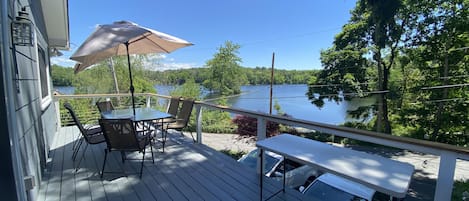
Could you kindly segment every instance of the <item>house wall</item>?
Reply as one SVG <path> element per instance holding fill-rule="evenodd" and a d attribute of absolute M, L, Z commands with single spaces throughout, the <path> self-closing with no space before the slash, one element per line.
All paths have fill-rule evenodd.
<path fill-rule="evenodd" d="M 1 131 L 8 131 L 9 136 L 8 140 L 12 140 L 16 143 L 10 143 L 12 156 L 8 168 L 15 168 L 19 170 L 15 177 L 16 185 L 25 185 L 23 178 L 28 177 L 33 179 L 34 185 L 32 189 L 21 189 L 19 193 L 29 200 L 36 200 L 42 178 L 48 155 L 49 148 L 57 131 L 56 109 L 51 96 L 52 92 L 50 79 L 46 80 L 48 92 L 49 96 L 44 97 L 40 87 L 45 82 L 41 82 L 40 69 L 49 67 L 49 47 L 46 33 L 44 33 L 45 27 L 35 27 L 35 46 L 13 46 L 10 37 L 2 37 L 10 40 L 1 40 L 2 52 L 2 87 L 6 90 L 0 90 L 1 96 L 6 98 L 1 100 L 7 101 L 1 107 L 0 119 L 11 119 L 13 123 L 10 125 L 1 123 L 0 128 L 7 127 Z M 7 10 L 8 14 L 7 19 L 2 19 L 2 28 L 5 23 L 9 28 L 11 22 L 23 6 L 30 6 L 25 8 L 34 26 L 43 25 L 42 13 L 33 13 L 41 10 L 40 1 L 5 0 L 7 3 L 2 2 L 2 10 Z M 22 199 L 20 195 L 11 195 L 8 200 Z M 1 139 L 3 145 L 7 139 L 3 135 Z M 19 165 L 15 165 L 15 158 L 19 161 Z M 45 72 L 50 75 L 50 70 L 46 68 Z M 4 184 L 10 181 L 2 181 L 2 189 Z M 14 194 L 16 193 L 11 191 L 5 193 Z M 43 54 L 40 53 L 39 49 L 43 49 Z M 6 58 L 10 62 L 3 62 Z M 12 110 L 12 114 L 7 112 Z M 41 55 L 44 59 L 40 60 Z M 11 34 L 3 32 L 2 34 Z M 2 191 L 2 196 L 5 195 Z"/>

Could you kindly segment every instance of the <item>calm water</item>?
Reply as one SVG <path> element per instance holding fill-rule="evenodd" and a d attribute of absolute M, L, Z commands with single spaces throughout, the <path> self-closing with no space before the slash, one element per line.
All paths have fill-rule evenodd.
<path fill-rule="evenodd" d="M 307 91 L 307 85 L 275 85 L 273 89 L 273 104 L 276 100 L 280 106 L 282 111 L 290 115 L 295 118 L 331 124 L 339 124 L 349 120 L 347 116 L 347 110 L 352 109 L 364 104 L 369 104 L 373 102 L 373 99 L 364 99 L 347 102 L 343 102 L 339 104 L 332 102 L 326 102 L 322 108 L 318 108 L 312 104 L 310 102 L 305 94 Z M 269 111 L 269 97 L 270 85 L 258 85 L 256 86 L 242 86 L 242 95 L 228 99 L 228 102 L 232 107 L 245 109 L 268 113 Z M 159 94 L 169 95 L 169 92 L 175 87 L 169 86 L 156 85 L 155 87 Z M 65 94 L 73 94 L 73 87 L 53 87 L 57 90 Z M 272 113 L 276 113 L 275 108 Z"/>

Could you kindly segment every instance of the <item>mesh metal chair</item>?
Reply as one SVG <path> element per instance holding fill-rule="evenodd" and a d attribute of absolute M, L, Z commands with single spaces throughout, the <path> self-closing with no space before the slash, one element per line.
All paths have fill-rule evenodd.
<path fill-rule="evenodd" d="M 72 155 L 72 159 L 75 160 L 77 156 L 79 149 L 85 140 L 86 144 L 82 155 L 77 165 L 76 170 L 78 170 L 80 164 L 88 147 L 89 144 L 99 144 L 105 142 L 105 139 L 101 129 L 102 128 L 97 125 L 93 125 L 83 126 L 76 115 L 72 107 L 69 103 L 65 103 L 64 106 L 68 111 L 72 118 L 75 124 L 79 129 L 82 137 L 78 140 L 76 146 L 74 143 L 74 151 Z"/>
<path fill-rule="evenodd" d="M 96 105 L 97 106 L 100 113 L 114 110 L 114 107 L 111 101 L 103 101 L 101 102 L 97 102 Z"/>
<path fill-rule="evenodd" d="M 101 179 L 103 176 L 104 172 L 108 153 L 112 151 L 120 151 L 121 153 L 123 163 L 126 160 L 124 152 L 130 152 L 137 151 L 143 153 L 140 171 L 140 179 L 143 171 L 143 166 L 145 158 L 145 154 L 146 146 L 150 144 L 151 136 L 151 132 L 137 132 L 135 123 L 130 119 L 100 119 L 99 122 L 103 130 L 104 136 L 106 141 L 107 147 L 105 150 L 105 155 L 101 173 Z M 154 159 L 152 146 L 149 147 L 151 148 L 152 161 L 154 164 Z"/>
<path fill-rule="evenodd" d="M 183 100 L 183 102 L 181 108 L 177 114 L 175 119 L 171 122 L 169 123 L 165 123 L 164 126 L 165 130 L 172 129 L 176 130 L 182 133 L 182 129 L 184 129 L 188 124 L 190 120 L 190 118 L 194 103 L 194 99 L 188 98 L 187 98 Z M 166 136 L 167 132 L 162 132 L 164 136 L 163 137 L 163 152 L 166 139 Z M 194 141 L 195 143 L 195 141 L 191 131 L 191 135 Z"/>
<path fill-rule="evenodd" d="M 172 114 L 170 115 L 176 116 L 179 110 L 180 97 L 171 97 L 167 110 L 167 113 Z"/>

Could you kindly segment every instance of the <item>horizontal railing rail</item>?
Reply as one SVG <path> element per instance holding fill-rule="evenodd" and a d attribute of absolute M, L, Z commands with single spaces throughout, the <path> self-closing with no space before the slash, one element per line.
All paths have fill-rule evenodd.
<path fill-rule="evenodd" d="M 252 117 L 257 119 L 257 140 L 266 139 L 266 126 L 268 121 L 276 122 L 282 124 L 310 129 L 324 133 L 376 144 L 412 151 L 439 156 L 440 159 L 437 182 L 434 200 L 450 200 L 453 186 L 456 164 L 456 159 L 469 160 L 469 150 L 468 148 L 423 140 L 397 136 L 369 131 L 333 125 L 286 117 L 274 115 L 242 109 L 217 105 L 196 100 L 195 105 L 196 124 L 197 142 L 202 144 L 202 121 L 203 109 L 212 109 L 224 111 L 231 113 Z M 127 97 L 131 94 L 89 94 L 85 95 L 57 95 L 54 97 L 58 100 L 68 98 L 68 99 L 85 98 L 96 98 Z M 147 93 L 142 93 L 135 96 L 146 96 L 146 102 L 140 105 L 152 106 L 151 100 L 156 98 L 158 103 L 160 99 L 169 99 L 169 96 Z"/>

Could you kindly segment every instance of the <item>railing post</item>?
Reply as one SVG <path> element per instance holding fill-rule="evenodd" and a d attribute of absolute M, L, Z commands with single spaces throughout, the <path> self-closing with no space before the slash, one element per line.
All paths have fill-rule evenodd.
<path fill-rule="evenodd" d="M 54 100 L 54 104 L 56 112 L 56 115 L 58 127 L 57 129 L 60 129 L 62 127 L 61 122 L 60 107 L 60 102 L 59 98 L 54 97 L 53 100 Z"/>
<path fill-rule="evenodd" d="M 437 182 L 436 187 L 434 200 L 436 201 L 445 200 L 451 200 L 452 191 L 453 189 L 455 169 L 456 167 L 456 160 L 457 158 L 455 153 L 451 152 L 443 151 L 440 156 L 439 169 Z"/>
<path fill-rule="evenodd" d="M 200 104 L 197 104 L 195 105 L 196 109 L 196 130 L 197 134 L 196 139 L 197 143 L 201 144 L 202 142 L 202 108 Z"/>
<path fill-rule="evenodd" d="M 147 108 L 151 107 L 151 96 L 147 95 L 146 100 L 146 106 Z"/>
<path fill-rule="evenodd" d="M 257 117 L 257 140 L 261 140 L 266 138 L 266 119 L 259 117 Z"/>
<path fill-rule="evenodd" d="M 266 119 L 259 117 L 257 117 L 257 141 L 262 140 L 266 138 Z M 260 174 L 264 174 L 262 171 L 264 170 L 265 162 L 263 161 L 265 157 L 260 156 L 265 153 L 263 151 L 259 151 L 259 154 L 257 162 L 257 173 Z"/>

